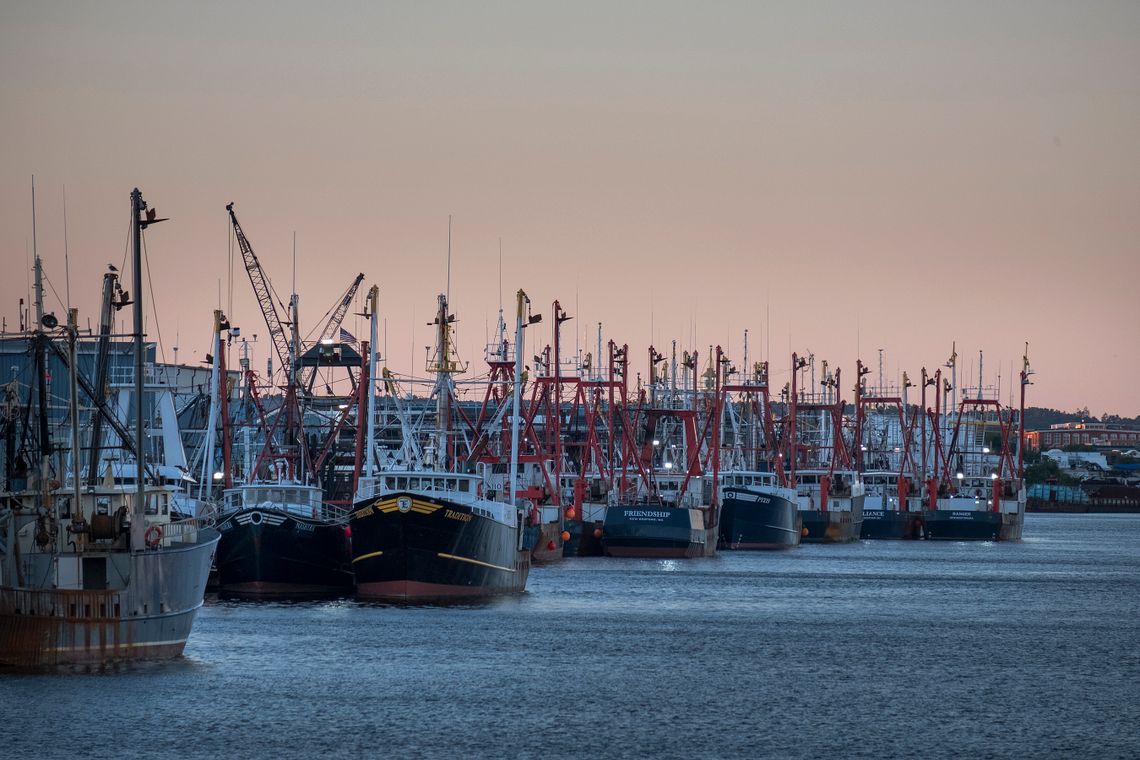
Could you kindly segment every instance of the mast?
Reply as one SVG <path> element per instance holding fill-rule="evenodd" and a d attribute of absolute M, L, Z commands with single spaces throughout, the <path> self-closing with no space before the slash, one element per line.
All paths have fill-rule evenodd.
<path fill-rule="evenodd" d="M 541 320 L 540 314 L 531 317 L 527 312 L 531 301 L 520 287 L 516 300 L 514 331 L 514 386 L 511 392 L 511 457 L 510 482 L 507 486 L 507 503 L 514 507 L 519 507 L 515 503 L 515 494 L 518 490 L 519 474 L 519 401 L 522 394 L 522 329 Z M 519 531 L 519 548 L 522 548 L 522 531 Z"/>
<path fill-rule="evenodd" d="M 1023 368 L 1020 374 L 1020 400 L 1018 424 L 1018 465 L 1017 476 L 1020 482 L 1024 476 L 1023 456 L 1024 446 L 1024 418 L 1026 386 L 1030 384 L 1029 376 L 1033 374 L 1028 358 L 1028 342 L 1026 342 L 1023 358 Z M 1021 487 L 1025 487 L 1022 482 Z"/>
<path fill-rule="evenodd" d="M 218 378 L 218 406 L 222 436 L 222 448 L 223 484 L 225 489 L 233 488 L 232 443 L 232 433 L 230 425 L 228 372 L 226 362 L 226 355 L 227 347 L 223 342 L 222 331 L 230 329 L 229 321 L 219 309 L 215 314 L 215 326 L 218 354 L 216 362 Z"/>
<path fill-rule="evenodd" d="M 597 362 L 598 366 L 595 368 L 596 372 L 596 379 L 600 381 L 602 378 L 601 361 L 602 355 L 602 323 L 598 321 L 597 332 Z"/>
<path fill-rule="evenodd" d="M 979 349 L 979 356 L 978 375 L 979 379 L 978 390 L 978 400 L 983 398 L 982 388 L 983 382 L 983 351 Z"/>
<path fill-rule="evenodd" d="M 208 484 L 212 484 L 215 437 L 217 426 L 219 403 L 219 381 L 220 359 L 222 350 L 219 327 L 222 317 L 221 310 L 215 310 L 212 337 L 213 360 L 211 369 L 210 388 L 210 405 L 208 414 L 205 444 L 205 451 L 200 472 L 199 485 L 199 499 L 204 498 L 207 492 Z"/>
<path fill-rule="evenodd" d="M 143 400 L 144 386 L 143 368 L 144 360 L 143 305 L 141 263 L 141 237 L 143 226 L 142 214 L 147 205 L 136 187 L 131 194 L 133 227 L 133 250 L 132 269 L 134 298 L 133 307 L 133 329 L 135 341 L 134 354 L 134 375 L 136 412 L 134 433 L 136 456 L 136 493 L 134 512 L 140 518 L 144 517 L 145 479 L 143 471 L 144 450 L 143 446 L 144 436 Z"/>
<path fill-rule="evenodd" d="M 91 449 L 88 460 L 87 483 L 95 486 L 99 476 L 98 471 L 101 454 L 103 416 L 99 410 L 105 399 L 106 379 L 113 311 L 123 306 L 121 301 L 117 302 L 114 297 L 118 286 L 118 276 L 114 271 L 104 273 L 102 301 L 100 313 L 100 328 L 97 357 L 95 367 L 95 379 L 94 388 L 98 398 L 93 399 L 96 408 L 93 413 L 91 424 Z"/>
<path fill-rule="evenodd" d="M 144 515 L 145 483 L 144 462 L 145 458 L 143 405 L 144 383 L 143 369 L 144 357 L 142 268 L 142 231 L 151 224 L 166 220 L 156 218 L 156 210 L 149 210 L 137 186 L 131 193 L 133 238 L 132 276 L 134 293 L 133 310 L 133 332 L 135 341 L 134 362 L 134 377 L 136 409 L 134 438 L 136 459 L 136 493 L 134 512 L 141 519 Z M 146 210 L 146 219 L 142 218 Z"/>
<path fill-rule="evenodd" d="M 438 298 L 437 327 L 437 343 L 439 354 L 439 360 L 437 366 L 437 418 L 438 426 L 437 461 L 442 459 L 441 470 L 447 467 L 447 452 L 449 440 L 451 391 L 450 374 L 450 340 L 448 299 L 446 294 L 440 294 Z"/>
<path fill-rule="evenodd" d="M 81 514 L 80 510 L 81 490 L 81 442 L 79 421 L 77 348 L 78 332 L 78 308 L 70 308 L 68 314 L 69 362 L 70 366 L 69 379 L 69 414 L 71 421 L 72 455 L 71 460 L 73 495 L 74 501 L 71 511 L 73 515 Z"/>
<path fill-rule="evenodd" d="M 368 297 L 370 316 L 370 337 L 367 394 L 367 438 L 366 442 L 367 452 L 365 458 L 365 478 L 372 478 L 374 469 L 376 402 L 375 384 L 377 357 L 378 321 L 378 286 L 373 285 L 369 292 Z"/>

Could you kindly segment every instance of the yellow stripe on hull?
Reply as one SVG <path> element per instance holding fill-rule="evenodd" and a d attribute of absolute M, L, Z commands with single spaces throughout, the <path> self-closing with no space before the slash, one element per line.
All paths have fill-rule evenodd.
<path fill-rule="evenodd" d="M 440 509 L 441 507 L 432 503 L 413 499 L 410 510 L 419 514 L 431 514 Z M 399 499 L 392 499 L 383 501 L 377 501 L 373 505 L 376 510 L 383 513 L 390 513 L 399 511 Z"/>
<path fill-rule="evenodd" d="M 485 562 L 465 557 L 443 553 L 437 553 L 438 557 L 451 559 L 500 570 L 512 573 L 516 573 L 515 569 L 495 565 Z"/>

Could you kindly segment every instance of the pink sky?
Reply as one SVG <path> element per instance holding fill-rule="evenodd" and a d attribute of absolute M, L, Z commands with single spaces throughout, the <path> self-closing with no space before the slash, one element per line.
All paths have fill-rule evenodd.
<path fill-rule="evenodd" d="M 459 348 L 475 369 L 499 305 L 498 242 L 502 237 L 504 297 L 523 287 L 544 314 L 555 297 L 577 317 L 565 339 L 604 323 L 607 337 L 630 343 L 638 372 L 650 339 L 667 351 L 670 341 L 725 344 L 739 361 L 742 331 L 748 327 L 754 356 L 768 334 L 776 379 L 787 376 L 789 347 L 842 365 L 849 399 L 857 350 L 874 368 L 884 347 L 888 376 L 942 365 L 956 340 L 965 374 L 984 348 L 989 384 L 1018 366 L 1025 340 L 1036 374 L 1029 404 L 1133 415 L 1140 413 L 1140 298 L 1140 4 L 1062 3 L 609 4 L 364 4 L 256 3 L 179 5 L 7 3 L 0 7 L 0 256 L 0 311 L 14 327 L 31 240 L 30 176 L 37 175 L 38 246 L 56 290 L 64 298 L 62 195 L 66 185 L 72 298 L 84 317 L 96 321 L 101 272 L 124 259 L 130 189 L 136 185 L 169 222 L 150 231 L 148 245 L 167 360 L 177 334 L 185 363 L 203 358 L 220 281 L 227 292 L 227 203 L 231 201 L 279 293 L 290 290 L 292 235 L 296 231 L 303 328 L 312 327 L 359 270 L 379 284 L 393 370 L 421 369 L 435 295 L 445 287 L 447 214 L 454 214 L 452 303 L 460 318 Z M 248 281 L 236 269 L 231 321 L 260 336 L 257 367 L 269 345 Z M 351 316 L 345 326 L 362 337 L 367 329 Z"/>

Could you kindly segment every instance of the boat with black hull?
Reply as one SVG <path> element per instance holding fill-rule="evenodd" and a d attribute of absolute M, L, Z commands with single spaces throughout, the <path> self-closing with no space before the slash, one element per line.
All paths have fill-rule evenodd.
<path fill-rule="evenodd" d="M 705 556 L 707 544 L 704 513 L 701 509 L 665 506 L 658 504 L 607 506 L 602 527 L 602 542 L 606 556 L 617 557 L 688 558 Z"/>
<path fill-rule="evenodd" d="M 958 493 L 935 498 L 935 507 L 924 514 L 926 537 L 931 540 L 1021 541 L 1026 501 L 1024 488 L 1019 486 L 1015 492 L 1013 483 L 1003 483 L 994 477 L 961 478 Z"/>
<path fill-rule="evenodd" d="M 863 477 L 866 491 L 863 512 L 863 519 L 860 536 L 864 539 L 922 539 L 925 534 L 921 497 L 910 485 L 908 481 L 894 472 L 866 472 Z"/>
<path fill-rule="evenodd" d="M 433 421 L 425 408 L 418 419 L 407 409 L 393 381 L 385 382 L 384 413 L 398 418 L 402 434 L 398 448 L 379 446 L 376 439 L 377 395 L 368 389 L 368 427 L 363 477 L 359 481 L 350 516 L 352 558 L 358 599 L 403 602 L 432 602 L 483 597 L 523 592 L 528 577 L 533 547 L 527 545 L 524 533 L 524 512 L 515 499 L 518 470 L 519 384 L 513 390 L 511 462 L 505 503 L 491 497 L 502 493 L 502 473 L 492 482 L 493 466 L 469 464 L 473 453 L 458 454 L 459 442 L 451 421 L 455 418 L 456 392 L 452 374 L 462 371 L 450 334 L 455 317 L 449 313 L 446 294 L 438 296 L 436 352 L 427 365 L 436 378 L 431 392 L 436 401 Z M 372 336 L 368 377 L 375 378 L 378 290 L 370 291 L 369 307 Z M 521 341 L 526 295 L 519 290 L 518 345 Z M 516 356 L 516 377 L 521 377 L 521 356 Z"/>
<path fill-rule="evenodd" d="M 522 528 L 519 510 L 502 503 L 481 497 L 481 476 L 429 471 L 393 471 L 380 473 L 374 484 L 364 483 L 353 507 L 350 523 L 357 598 L 386 601 L 436 601 L 523 592 L 530 568 L 530 550 L 523 546 L 520 534 Z"/>
<path fill-rule="evenodd" d="M 979 352 L 978 387 L 963 389 L 963 397 L 951 414 L 935 414 L 932 444 L 936 475 L 927 481 L 927 509 L 924 513 L 926 537 L 933 540 L 1019 541 L 1022 537 L 1026 500 L 1023 457 L 1024 441 L 1023 425 L 1026 387 L 1032 374 L 1026 350 L 1020 375 L 1020 405 L 1016 408 L 1002 404 L 997 387 L 983 386 L 983 355 Z M 952 388 L 957 394 L 956 349 L 947 364 L 952 373 Z"/>
<path fill-rule="evenodd" d="M 744 472 L 722 473 L 722 489 L 719 538 L 719 548 L 730 550 L 776 549 L 792 548 L 800 545 L 803 525 L 794 490 L 777 486 L 774 473 Z"/>
<path fill-rule="evenodd" d="M 333 596 L 350 594 L 354 584 L 346 510 L 323 503 L 320 488 L 298 483 L 251 483 L 225 491 L 222 512 L 217 527 L 221 535 L 216 558 L 218 592 L 224 596 L 261 598 L 286 597 Z"/>

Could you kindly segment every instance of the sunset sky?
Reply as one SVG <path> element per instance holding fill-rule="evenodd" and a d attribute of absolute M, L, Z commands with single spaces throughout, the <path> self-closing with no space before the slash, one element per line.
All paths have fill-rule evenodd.
<path fill-rule="evenodd" d="M 985 349 L 987 385 L 1001 372 L 1004 398 L 1027 341 L 1035 375 L 1029 404 L 1136 416 L 1140 406 L 1140 2 L 530 3 L 53 3 L 0 1 L 0 312 L 14 330 L 18 299 L 26 296 L 32 239 L 31 176 L 36 175 L 37 245 L 57 295 L 49 291 L 48 310 L 64 312 L 64 187 L 72 301 L 95 323 L 104 267 L 123 264 L 132 186 L 171 221 L 148 232 L 147 243 L 166 359 L 197 363 L 207 353 L 213 308 L 230 306 L 227 204 L 230 200 L 279 294 L 290 292 L 294 231 L 303 333 L 321 318 L 358 271 L 380 286 L 389 367 L 421 374 L 435 296 L 446 287 L 448 216 L 453 215 L 452 305 L 459 318 L 459 349 L 475 375 L 500 303 L 499 239 L 504 300 L 522 286 L 547 319 L 533 335 L 548 342 L 550 302 L 557 297 L 573 316 L 563 339 L 590 349 L 600 320 L 607 337 L 631 344 L 635 370 L 646 373 L 646 346 L 723 344 L 738 362 L 746 327 L 753 357 L 770 356 L 780 385 L 793 349 L 842 366 L 848 399 L 857 355 L 876 368 L 882 347 L 888 376 L 942 366 L 956 340 L 963 374 L 977 373 L 977 349 Z M 270 342 L 241 265 L 233 271 L 231 322 L 260 337 L 255 366 L 262 367 Z M 362 338 L 367 327 L 352 315 L 344 326 Z"/>

